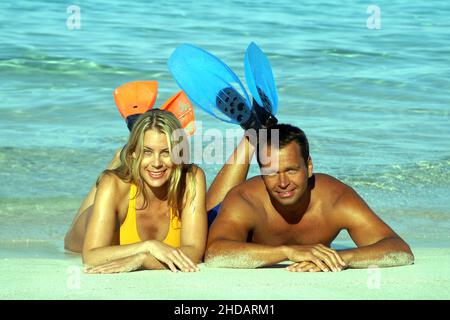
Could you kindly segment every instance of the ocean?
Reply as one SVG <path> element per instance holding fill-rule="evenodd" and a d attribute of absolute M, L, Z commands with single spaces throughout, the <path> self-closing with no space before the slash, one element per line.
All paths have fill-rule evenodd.
<path fill-rule="evenodd" d="M 126 1 L 26 1 L 0 1 L 0 256 L 62 252 L 63 238 L 83 198 L 118 148 L 126 143 L 128 131 L 115 106 L 112 94 L 114 89 L 127 81 L 159 80 L 158 106 L 179 89 L 167 69 L 167 59 L 179 44 L 190 43 L 208 50 L 228 64 L 244 82 L 243 60 L 246 47 L 252 41 L 256 42 L 270 58 L 279 96 L 278 122 L 298 125 L 308 134 L 315 170 L 337 177 L 357 190 L 377 214 L 413 246 L 448 246 L 450 225 L 450 35 L 449 4 L 446 0 L 426 1 L 296 1 L 290 0 L 274 1 Z M 224 132 L 237 126 L 218 121 L 196 107 L 196 118 L 205 130 L 215 128 Z M 200 164 L 205 170 L 210 184 L 221 164 Z M 79 20 L 71 10 L 71 4 L 79 8 Z M 252 166 L 250 176 L 258 174 L 257 166 Z M 342 244 L 351 241 L 343 235 Z"/>

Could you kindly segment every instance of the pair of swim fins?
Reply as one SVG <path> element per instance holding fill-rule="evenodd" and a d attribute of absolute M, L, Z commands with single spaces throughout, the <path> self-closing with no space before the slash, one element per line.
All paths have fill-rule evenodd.
<path fill-rule="evenodd" d="M 115 89 L 113 94 L 116 105 L 121 115 L 126 121 L 129 130 L 131 131 L 134 124 L 140 115 L 153 108 L 158 94 L 158 81 L 135 81 L 126 83 Z M 188 136 L 192 136 L 196 130 L 194 113 L 192 105 L 185 93 L 180 91 L 167 100 L 159 109 L 170 111 L 177 117 Z"/>
<path fill-rule="evenodd" d="M 184 44 L 176 48 L 168 60 L 168 66 L 172 75 L 180 87 L 187 95 L 192 102 L 214 117 L 226 122 L 236 123 L 245 129 L 253 128 L 254 129 L 269 128 L 278 122 L 275 116 L 278 106 L 278 97 L 270 63 L 267 57 L 253 41 L 247 48 L 244 61 L 246 81 L 253 98 L 252 104 L 242 83 L 234 72 L 222 61 L 207 51 L 189 44 Z M 220 113 L 227 116 L 225 119 Z"/>

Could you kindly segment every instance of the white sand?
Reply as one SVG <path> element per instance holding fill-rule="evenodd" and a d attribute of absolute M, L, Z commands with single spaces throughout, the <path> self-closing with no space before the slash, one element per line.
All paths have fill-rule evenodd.
<path fill-rule="evenodd" d="M 145 271 L 122 274 L 104 275 L 93 275 L 83 274 L 79 257 L 64 256 L 60 259 L 24 258 L 0 259 L 0 299 L 7 299 L 450 299 L 450 249 L 416 248 L 414 252 L 416 257 L 415 265 L 410 266 L 372 270 L 363 269 L 359 270 L 353 269 L 337 273 L 291 273 L 281 268 L 271 268 L 248 270 L 211 268 L 201 265 L 201 271 L 196 273 L 173 273 L 169 271 Z"/>

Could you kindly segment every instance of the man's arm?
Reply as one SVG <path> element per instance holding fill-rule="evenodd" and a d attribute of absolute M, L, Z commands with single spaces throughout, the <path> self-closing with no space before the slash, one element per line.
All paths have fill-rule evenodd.
<path fill-rule="evenodd" d="M 341 229 L 346 229 L 358 248 L 339 251 L 339 253 L 346 263 L 349 268 L 366 268 L 370 266 L 387 267 L 399 266 L 412 264 L 414 261 L 414 256 L 406 242 L 402 239 L 372 211 L 360 196 L 351 187 L 347 187 L 335 205 L 335 212 L 338 220 L 338 224 Z"/>
<path fill-rule="evenodd" d="M 244 268 L 255 268 L 274 264 L 286 260 L 286 256 L 280 246 L 272 246 L 250 243 L 246 242 L 249 232 L 254 228 L 255 222 L 255 214 L 254 209 L 239 193 L 232 189 L 225 198 L 221 206 L 220 212 L 211 227 L 209 232 L 208 243 L 205 258 L 206 266 L 215 267 Z"/>
<path fill-rule="evenodd" d="M 255 208 L 234 189 L 228 193 L 221 207 L 221 210 L 211 228 L 210 231 L 205 261 L 208 266 L 217 267 L 244 268 L 254 268 L 272 265 L 284 261 L 288 260 L 296 262 L 307 261 L 312 261 L 323 271 L 330 270 L 337 271 L 344 266 L 344 262 L 335 251 L 319 244 L 315 245 L 290 245 L 274 246 L 252 243 L 246 243 L 247 237 L 249 232 L 254 229 L 257 219 L 257 208 Z"/>

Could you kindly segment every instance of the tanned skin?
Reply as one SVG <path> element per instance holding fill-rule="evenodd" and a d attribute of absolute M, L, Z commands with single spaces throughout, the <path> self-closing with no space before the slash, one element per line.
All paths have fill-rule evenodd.
<path fill-rule="evenodd" d="M 281 148 L 263 146 L 263 154 L 278 156 L 279 165 L 275 171 L 261 165 L 262 175 L 248 180 L 236 186 L 226 195 L 218 215 L 210 229 L 205 260 L 207 265 L 216 267 L 253 268 L 273 265 L 283 261 L 292 261 L 287 270 L 292 271 L 340 271 L 347 268 L 366 268 L 372 265 L 386 267 L 413 264 L 414 256 L 406 242 L 399 237 L 390 227 L 381 220 L 351 187 L 326 174 L 313 174 L 313 164 L 311 158 L 304 160 L 298 143 L 293 141 Z M 358 248 L 338 251 L 329 248 L 332 242 L 343 229 L 347 231 Z"/>
<path fill-rule="evenodd" d="M 88 267 L 85 271 L 89 273 L 115 273 L 146 269 L 169 269 L 173 271 L 195 272 L 199 270 L 196 264 L 202 260 L 206 244 L 207 226 L 205 202 L 206 185 L 204 171 L 198 167 L 186 174 L 193 175 L 195 182 L 195 197 L 190 201 L 186 198 L 190 190 L 186 190 L 183 199 L 181 239 L 181 245 L 178 249 L 168 245 L 163 242 L 169 228 L 170 218 L 167 196 L 169 178 L 174 165 L 171 160 L 168 143 L 165 134 L 152 130 L 147 130 L 144 136 L 144 156 L 139 166 L 140 174 L 149 195 L 147 208 L 143 206 L 144 200 L 143 192 L 137 195 L 136 202 L 136 221 L 138 235 L 142 241 L 134 244 L 119 245 L 119 229 L 126 217 L 128 208 L 131 183 L 123 181 L 111 172 L 102 176 L 97 187 L 91 191 L 83 203 L 73 225 L 66 236 L 65 243 L 66 249 L 75 252 L 81 252 L 84 264 Z M 117 158 L 112 161 L 117 163 Z"/>

